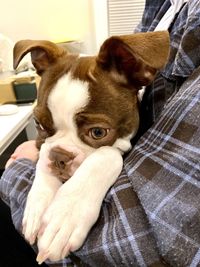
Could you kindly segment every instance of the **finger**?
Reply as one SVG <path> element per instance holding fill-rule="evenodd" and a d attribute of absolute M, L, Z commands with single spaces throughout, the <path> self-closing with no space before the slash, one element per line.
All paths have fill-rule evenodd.
<path fill-rule="evenodd" d="M 49 258 L 48 250 L 47 252 L 43 253 L 45 252 L 39 252 L 37 256 L 36 261 L 39 263 L 37 264 L 42 264 L 43 262 Z"/>
<path fill-rule="evenodd" d="M 28 215 L 28 218 L 31 218 L 31 220 L 25 221 L 25 227 L 23 231 L 23 233 L 25 237 L 29 242 L 32 246 L 33 245 L 36 239 L 37 233 L 39 228 L 40 220 L 37 216 L 33 215 L 32 214 L 31 210 Z"/>
<path fill-rule="evenodd" d="M 38 247 L 40 252 L 46 253 L 52 242 L 55 236 L 59 230 L 60 228 L 59 224 L 51 221 L 49 224 L 45 222 L 46 223 L 43 223 L 41 228 L 40 235 L 38 235 Z"/>
<path fill-rule="evenodd" d="M 49 251 L 49 259 L 53 261 L 56 261 L 61 259 L 62 257 L 62 253 L 65 247 L 67 246 L 69 238 L 70 238 L 71 234 L 72 230 L 73 232 L 73 226 L 70 230 L 68 227 L 61 227 L 61 228 L 57 233 L 51 243 L 48 249 Z M 67 226 L 66 224 L 65 226 Z"/>
<path fill-rule="evenodd" d="M 16 159 L 18 154 L 15 152 L 10 156 L 10 158 L 15 159 Z"/>
<path fill-rule="evenodd" d="M 79 249 L 83 244 L 83 242 L 84 242 L 89 231 L 89 228 L 88 231 L 86 229 L 78 228 L 79 229 L 75 229 L 71 235 L 68 242 L 69 242 L 69 252 L 73 252 Z"/>
<path fill-rule="evenodd" d="M 64 248 L 61 254 L 61 259 L 63 259 L 69 255 L 70 251 L 70 244 L 68 243 Z"/>
<path fill-rule="evenodd" d="M 46 226 L 43 222 L 42 225 L 41 225 L 39 230 L 38 233 L 37 238 L 40 239 L 43 234 L 45 230 Z"/>
<path fill-rule="evenodd" d="M 78 250 L 82 245 L 87 235 L 87 233 L 83 234 L 85 231 L 84 231 L 80 229 L 76 229 L 71 235 L 69 239 L 67 244 L 66 245 L 63 249 L 61 253 L 61 259 L 63 259 L 69 255 L 71 251 L 72 252 Z"/>
<path fill-rule="evenodd" d="M 38 210 L 33 209 L 28 206 L 30 205 L 28 205 L 25 210 L 24 217 L 22 222 L 23 228 L 23 234 L 27 240 L 28 240 L 31 245 L 34 244 L 40 225 L 41 218 L 40 211 Z"/>

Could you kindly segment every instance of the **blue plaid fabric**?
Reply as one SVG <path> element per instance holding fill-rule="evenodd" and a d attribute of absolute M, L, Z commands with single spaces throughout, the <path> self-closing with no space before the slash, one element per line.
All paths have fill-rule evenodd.
<path fill-rule="evenodd" d="M 187 4 L 184 4 L 181 10 L 175 17 L 169 29 L 171 41 L 171 52 L 170 57 L 168 63 L 162 73 L 163 76 L 168 79 L 174 80 L 178 77 L 188 77 L 200 64 L 200 1 L 198 0 L 188 0 Z M 146 0 L 145 8 L 141 22 L 136 30 L 144 32 L 149 31 L 153 31 L 158 24 L 161 19 L 171 5 L 170 0 Z"/>
<path fill-rule="evenodd" d="M 171 44 L 171 51 L 167 65 L 157 76 L 153 84 L 147 87 L 142 104 L 142 117 L 145 118 L 145 125 L 142 125 L 143 129 L 143 132 L 148 129 L 161 113 L 164 105 L 172 95 L 176 94 L 182 84 L 200 64 L 200 0 L 188 0 L 188 2 L 186 3 L 175 17 L 169 29 Z M 149 31 L 154 31 L 159 22 L 170 6 L 171 5 L 170 0 L 146 0 L 145 8 L 141 22 L 137 28 L 136 32 L 140 31 L 144 32 Z"/>
<path fill-rule="evenodd" d="M 168 266 L 195 267 L 200 266 L 200 146 L 200 67 L 192 73 L 192 68 L 188 67 L 184 74 L 183 80 L 169 80 L 164 77 L 168 73 L 167 69 L 158 75 L 163 79 L 156 79 L 152 88 L 161 93 L 161 88 L 165 89 L 166 98 L 160 103 L 159 116 L 154 124 L 139 140 L 132 151 L 124 158 L 124 167 L 120 176 L 105 197 L 98 220 L 91 230 L 82 248 L 61 262 L 46 262 L 50 266 L 56 267 L 77 266 L 114 266 Z M 26 199 L 34 178 L 35 166 L 28 160 L 22 159 L 14 162 L 4 173 L 0 181 L 0 196 L 10 207 L 14 225 L 19 232 L 21 232 L 21 223 Z M 192 22 L 198 22 L 200 0 L 193 0 L 185 4 L 175 20 L 184 17 L 184 22 L 178 25 L 185 25 L 184 29 L 178 28 L 174 30 L 175 21 L 171 27 L 171 33 L 183 31 L 181 41 L 184 37 L 186 26 Z M 146 30 L 161 17 L 160 10 L 166 10 L 169 5 L 169 1 L 150 0 L 147 4 L 142 23 L 140 26 L 143 31 L 145 16 L 147 25 Z M 194 69 L 198 66 L 199 36 L 196 27 L 187 27 L 197 34 L 196 38 L 195 54 L 189 65 Z M 185 62 L 185 55 L 180 51 L 181 58 L 177 51 L 175 58 L 177 62 Z M 187 47 L 193 47 L 193 35 L 188 36 Z M 173 70 L 182 75 L 184 68 L 176 68 L 177 64 L 173 64 Z M 176 43 L 178 51 L 183 45 Z M 171 70 L 170 75 L 176 76 Z M 154 109 L 158 103 L 154 102 Z M 191 13 L 195 16 L 190 17 Z"/>
<path fill-rule="evenodd" d="M 124 168 L 119 178 L 107 194 L 104 200 L 99 218 L 97 222 L 92 229 L 83 247 L 68 258 L 60 262 L 54 263 L 47 262 L 49 266 L 126 266 L 200 266 L 200 146 L 200 118 L 199 114 L 200 106 L 200 67 L 183 85 L 178 92 L 167 105 L 157 123 L 148 130 L 124 160 Z M 19 232 L 21 231 L 21 223 L 26 199 L 34 178 L 35 166 L 29 160 L 21 159 L 14 162 L 4 173 L 0 181 L 0 196 L 10 207 L 14 225 Z"/>

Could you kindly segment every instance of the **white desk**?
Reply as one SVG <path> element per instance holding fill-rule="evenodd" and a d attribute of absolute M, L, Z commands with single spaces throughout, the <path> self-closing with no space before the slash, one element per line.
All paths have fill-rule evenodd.
<path fill-rule="evenodd" d="M 19 110 L 16 114 L 10 115 L 6 115 L 4 116 L 0 115 L 0 156 L 4 151 L 12 142 L 18 135 L 28 124 L 30 121 L 32 117 L 32 113 L 34 105 L 32 104 L 28 104 L 23 106 L 19 106 Z"/>

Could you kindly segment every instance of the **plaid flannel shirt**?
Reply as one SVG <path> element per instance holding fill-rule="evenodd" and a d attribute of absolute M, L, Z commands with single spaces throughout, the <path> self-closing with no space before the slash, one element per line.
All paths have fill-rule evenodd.
<path fill-rule="evenodd" d="M 70 263 L 70 257 L 59 263 L 47 263 L 51 266 L 137 266 L 189 266 L 200 266 L 200 157 L 200 67 L 184 84 L 166 107 L 157 123 L 145 133 L 133 149 L 124 160 L 124 168 L 119 178 L 107 194 L 102 205 L 101 212 L 98 220 L 90 232 L 88 237 L 83 246 L 80 250 L 71 255 L 71 260 L 75 263 Z M 20 232 L 23 212 L 27 196 L 33 181 L 35 172 L 35 167 L 29 160 L 21 159 L 14 162 L 4 173 L 0 181 L 1 198 L 10 206 L 14 225 Z"/>
<path fill-rule="evenodd" d="M 199 47 L 200 39 L 200 0 L 188 0 L 188 2 L 183 5 L 181 10 L 175 17 L 169 29 L 171 41 L 171 51 L 168 63 L 162 73 L 164 77 L 169 79 L 174 80 L 178 77 L 188 77 L 200 64 L 200 51 Z M 159 22 L 170 6 L 170 0 L 146 0 L 145 8 L 141 22 L 137 27 L 136 32 L 140 31 L 144 32 L 149 31 L 154 31 Z"/>
<path fill-rule="evenodd" d="M 200 0 L 188 0 L 188 2 L 184 4 L 179 12 L 175 17 L 169 29 L 171 44 L 171 50 L 168 62 L 164 69 L 159 74 L 151 85 L 147 87 L 143 100 L 142 107 L 142 113 L 141 117 L 145 117 L 145 125 L 143 125 L 143 132 L 147 130 L 161 113 L 165 104 L 171 96 L 177 92 L 182 84 L 200 64 Z M 135 31 L 138 32 L 154 31 L 163 16 L 171 5 L 170 0 L 146 0 L 146 4 L 141 22 Z"/>
<path fill-rule="evenodd" d="M 124 167 L 120 176 L 105 197 L 98 220 L 91 230 L 82 248 L 61 262 L 53 263 L 47 262 L 49 266 L 59 267 L 72 266 L 173 266 L 200 266 L 200 165 L 199 161 L 200 155 L 200 69 L 197 69 L 183 84 L 178 92 L 171 97 L 157 121 L 139 140 L 132 151 L 124 158 Z M 22 159 L 13 163 L 4 173 L 0 181 L 0 196 L 10 207 L 13 221 L 17 230 L 21 232 L 21 223 L 26 199 L 34 178 L 35 166 L 28 160 Z M 156 14 L 167 1 L 152 0 L 150 4 L 157 3 L 160 8 L 153 8 L 151 12 Z M 199 0 L 187 2 L 187 6 L 192 3 L 199 4 Z M 195 12 L 200 9 L 196 8 Z M 186 7 L 186 4 L 181 11 Z"/>

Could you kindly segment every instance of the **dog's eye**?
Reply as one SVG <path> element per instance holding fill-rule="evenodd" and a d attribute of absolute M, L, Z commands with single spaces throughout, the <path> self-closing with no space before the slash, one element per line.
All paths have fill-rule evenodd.
<path fill-rule="evenodd" d="M 94 127 L 96 128 L 91 128 L 89 131 L 89 136 L 96 140 L 99 139 L 100 139 L 104 138 L 107 134 L 109 130 L 110 129 L 107 129 L 99 127 Z"/>
<path fill-rule="evenodd" d="M 45 131 L 44 127 L 40 124 L 38 120 L 34 118 L 34 122 L 37 129 L 43 131 Z"/>

